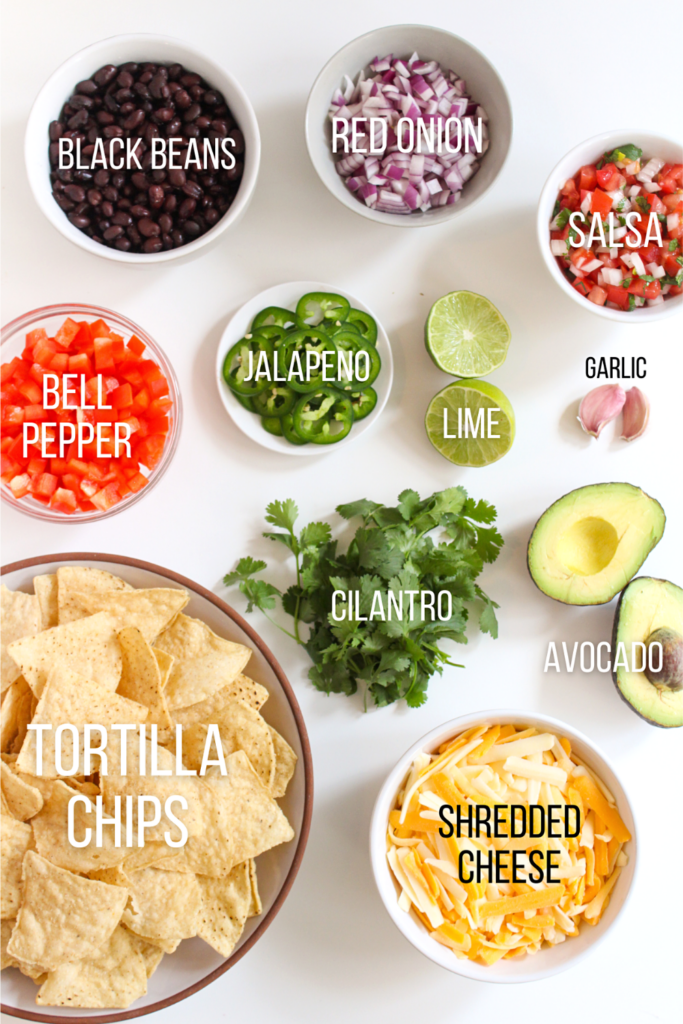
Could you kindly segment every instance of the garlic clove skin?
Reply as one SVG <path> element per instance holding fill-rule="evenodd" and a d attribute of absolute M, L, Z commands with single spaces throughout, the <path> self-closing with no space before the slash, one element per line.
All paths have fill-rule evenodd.
<path fill-rule="evenodd" d="M 623 421 L 621 438 L 627 441 L 631 441 L 641 436 L 644 432 L 649 421 L 650 405 L 647 398 L 640 389 L 634 386 L 626 393 L 623 411 Z"/>
<path fill-rule="evenodd" d="M 617 417 L 624 407 L 626 400 L 626 393 L 619 385 L 611 384 L 597 387 L 588 393 L 583 399 L 579 408 L 578 419 L 584 431 L 597 438 L 606 424 L 610 422 Z"/>

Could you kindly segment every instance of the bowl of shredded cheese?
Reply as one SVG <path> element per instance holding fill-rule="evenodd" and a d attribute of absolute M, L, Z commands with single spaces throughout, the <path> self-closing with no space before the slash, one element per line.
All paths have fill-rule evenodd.
<path fill-rule="evenodd" d="M 434 730 L 408 750 L 389 775 L 377 799 L 372 818 L 370 844 L 374 876 L 385 907 L 400 931 L 425 956 L 454 973 L 489 982 L 512 983 L 541 979 L 573 965 L 603 938 L 623 909 L 632 887 L 636 865 L 636 829 L 631 805 L 613 766 L 588 738 L 557 719 L 524 712 L 495 711 L 458 718 Z"/>

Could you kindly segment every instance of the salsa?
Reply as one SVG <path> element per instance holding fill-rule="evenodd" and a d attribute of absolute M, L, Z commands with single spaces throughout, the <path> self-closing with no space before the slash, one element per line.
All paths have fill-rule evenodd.
<path fill-rule="evenodd" d="M 28 332 L 23 353 L 1 366 L 0 477 L 15 499 L 29 498 L 67 516 L 79 511 L 104 511 L 148 485 L 150 474 L 160 462 L 169 431 L 172 403 L 167 379 L 156 361 L 147 355 L 145 343 L 134 334 L 127 340 L 112 331 L 102 318 L 93 322 L 75 321 L 68 316 L 53 338 L 41 327 Z"/>
<path fill-rule="evenodd" d="M 563 185 L 558 195 L 550 225 L 551 250 L 564 274 L 576 290 L 592 303 L 626 311 L 645 305 L 655 306 L 683 291 L 683 164 L 671 164 L 656 156 L 645 160 L 641 149 L 632 144 L 626 144 L 604 154 L 597 163 L 585 165 Z"/>

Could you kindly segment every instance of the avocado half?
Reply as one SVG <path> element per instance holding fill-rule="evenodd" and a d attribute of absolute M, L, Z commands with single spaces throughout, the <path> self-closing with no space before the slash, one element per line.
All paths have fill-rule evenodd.
<path fill-rule="evenodd" d="M 529 542 L 527 559 L 529 571 L 538 588 L 552 598 L 567 604 L 584 606 L 608 603 L 631 580 L 663 535 L 666 519 L 662 506 L 640 488 L 627 483 L 606 483 L 586 486 L 570 492 L 551 505 L 536 523 Z"/>
<path fill-rule="evenodd" d="M 621 696 L 636 713 L 651 724 L 665 728 L 679 727 L 683 725 L 683 589 L 668 581 L 646 577 L 637 577 L 623 590 L 615 614 L 612 638 L 612 657 L 614 662 L 618 644 L 623 643 L 630 664 L 633 641 L 648 644 L 657 639 L 662 645 L 662 664 L 660 671 L 633 672 L 621 667 L 613 669 L 613 679 Z M 659 669 L 659 658 L 653 658 L 654 668 Z"/>

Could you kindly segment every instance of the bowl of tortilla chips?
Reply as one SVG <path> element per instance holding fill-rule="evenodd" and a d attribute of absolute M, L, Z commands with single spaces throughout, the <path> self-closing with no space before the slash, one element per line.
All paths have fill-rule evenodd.
<path fill-rule="evenodd" d="M 306 729 L 295 696 L 276 659 L 251 627 L 216 595 L 168 569 L 113 555 L 59 554 L 16 562 L 2 569 L 1 831 L 3 1011 L 38 1021 L 117 1021 L 152 1012 L 186 997 L 219 977 L 254 945 L 280 909 L 298 872 L 308 837 L 312 807 L 312 764 Z"/>

